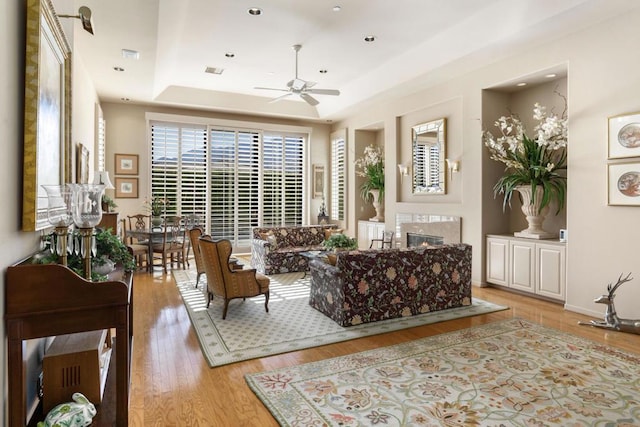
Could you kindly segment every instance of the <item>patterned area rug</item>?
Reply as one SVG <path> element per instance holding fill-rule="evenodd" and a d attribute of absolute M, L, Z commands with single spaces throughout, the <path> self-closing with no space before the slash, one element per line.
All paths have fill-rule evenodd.
<path fill-rule="evenodd" d="M 195 270 L 172 270 L 175 280 L 199 340 L 205 358 L 211 367 L 313 347 L 452 319 L 503 310 L 508 308 L 474 298 L 472 306 L 451 309 L 415 316 L 365 324 L 345 328 L 308 305 L 310 277 L 300 273 L 271 275 L 269 313 L 264 310 L 264 296 L 244 300 L 237 299 L 230 302 L 226 320 L 222 320 L 222 298 L 214 298 L 208 310 L 204 291 L 206 287 L 206 277 L 202 275 L 198 289 L 194 287 L 196 276 Z"/>
<path fill-rule="evenodd" d="M 503 321 L 379 349 L 287 368 L 245 376 L 248 384 L 282 426 L 304 425 L 343 426 L 381 425 L 408 426 L 640 426 L 640 357 L 574 336 L 517 319 Z"/>

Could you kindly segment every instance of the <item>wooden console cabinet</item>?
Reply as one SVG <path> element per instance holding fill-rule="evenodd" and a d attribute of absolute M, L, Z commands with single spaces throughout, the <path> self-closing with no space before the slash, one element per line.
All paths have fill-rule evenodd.
<path fill-rule="evenodd" d="M 133 284 L 132 275 L 116 271 L 110 275 L 110 281 L 97 283 L 87 281 L 62 265 L 37 265 L 24 263 L 7 268 L 5 288 L 5 320 L 8 343 L 8 399 L 9 427 L 21 427 L 27 425 L 26 402 L 25 365 L 24 356 L 25 340 L 66 334 L 115 328 L 115 373 L 116 377 L 115 394 L 115 420 L 109 420 L 114 414 L 104 411 L 97 405 L 98 413 L 92 425 L 107 425 L 128 426 L 128 410 L 132 337 Z"/>

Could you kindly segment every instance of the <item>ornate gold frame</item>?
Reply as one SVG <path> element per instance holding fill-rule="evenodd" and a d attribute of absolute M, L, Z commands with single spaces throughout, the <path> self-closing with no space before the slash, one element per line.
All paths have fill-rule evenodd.
<path fill-rule="evenodd" d="M 46 210 L 47 204 L 46 195 L 40 186 L 44 184 L 60 184 L 71 181 L 71 162 L 72 158 L 71 135 L 71 50 L 56 16 L 51 0 L 27 0 L 26 33 L 25 88 L 24 156 L 23 165 L 23 198 L 22 231 L 34 231 L 48 227 Z M 51 126 L 51 121 L 44 119 L 54 117 L 58 122 Z M 51 158 L 59 158 L 59 164 L 51 164 Z"/>

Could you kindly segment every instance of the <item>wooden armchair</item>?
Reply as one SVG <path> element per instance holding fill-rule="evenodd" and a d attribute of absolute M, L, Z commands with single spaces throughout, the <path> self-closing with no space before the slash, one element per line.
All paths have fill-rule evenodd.
<path fill-rule="evenodd" d="M 384 231 L 381 237 L 377 239 L 375 239 L 375 238 L 371 240 L 370 249 L 374 246 L 374 242 L 380 242 L 380 248 L 392 248 L 393 246 L 393 240 L 395 232 L 393 231 Z"/>
<path fill-rule="evenodd" d="M 214 240 L 209 236 L 203 236 L 198 240 L 207 281 L 207 308 L 215 295 L 224 298 L 223 321 L 226 317 L 229 301 L 236 298 L 244 298 L 265 295 L 265 309 L 268 313 L 269 289 L 270 279 L 252 269 L 233 269 L 230 265 L 230 256 L 233 249 L 229 240 Z"/>
<path fill-rule="evenodd" d="M 197 279 L 195 285 L 197 289 L 201 275 L 205 273 L 204 266 L 201 256 L 201 251 L 199 243 L 199 240 L 203 233 L 202 229 L 198 227 L 194 227 L 190 229 L 189 228 L 188 233 L 190 244 L 193 249 L 194 258 L 196 266 L 197 274 Z"/>
<path fill-rule="evenodd" d="M 163 269 L 166 274 L 167 270 L 167 265 L 170 261 L 172 267 L 176 264 L 178 269 L 182 263 L 182 268 L 185 269 L 185 259 L 184 261 L 186 238 L 186 229 L 182 222 L 182 218 L 178 216 L 171 216 L 164 219 L 164 234 L 161 242 L 152 242 L 152 254 L 160 254 Z"/>
<path fill-rule="evenodd" d="M 127 219 L 121 219 L 122 224 L 121 229 L 121 239 L 130 250 L 135 259 L 137 268 L 141 269 L 144 267 L 149 268 L 149 249 L 148 244 L 141 244 L 131 237 L 126 237 L 126 231 L 129 229 L 127 225 Z"/>

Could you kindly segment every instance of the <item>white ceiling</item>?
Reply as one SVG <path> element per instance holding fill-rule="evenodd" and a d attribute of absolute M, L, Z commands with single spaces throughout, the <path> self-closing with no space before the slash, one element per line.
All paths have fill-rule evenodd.
<path fill-rule="evenodd" d="M 337 120 L 369 103 L 410 92 L 412 88 L 432 82 L 436 75 L 453 70 L 452 64 L 478 67 L 510 53 L 578 30 L 638 6 L 638 0 L 242 0 L 56 0 L 58 14 L 75 13 L 59 7 L 87 5 L 92 11 L 95 36 L 83 31 L 79 20 L 68 20 L 64 26 L 75 25 L 74 56 L 82 61 L 103 101 L 150 103 L 202 109 L 326 121 Z M 341 96 L 313 95 L 321 102 L 315 109 L 296 97 L 273 103 L 268 101 L 282 93 L 253 89 L 257 86 L 283 88 L 295 73 L 293 44 L 301 44 L 298 73 L 300 78 L 317 82 L 316 88 L 340 89 Z M 139 60 L 122 58 L 122 48 L 140 52 Z M 222 75 L 205 74 L 205 67 L 224 68 Z M 251 7 L 263 8 L 263 16 L 251 16 L 246 11 Z M 367 35 L 375 35 L 378 39 L 370 44 L 362 39 Z M 226 52 L 234 52 L 235 58 L 224 57 Z M 114 71 L 114 67 L 124 67 L 124 72 Z M 341 6 L 339 13 L 331 10 L 337 5 Z"/>

